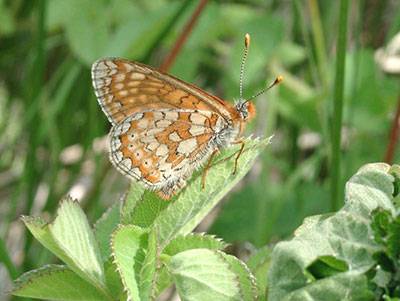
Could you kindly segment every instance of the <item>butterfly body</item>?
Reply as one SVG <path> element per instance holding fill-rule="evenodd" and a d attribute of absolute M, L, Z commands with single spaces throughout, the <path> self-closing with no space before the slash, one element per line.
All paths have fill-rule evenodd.
<path fill-rule="evenodd" d="M 100 105 L 113 126 L 110 132 L 110 159 L 114 166 L 123 174 L 144 184 L 147 188 L 157 191 L 161 197 L 168 199 L 186 185 L 187 180 L 196 169 L 202 166 L 213 153 L 238 141 L 247 121 L 254 116 L 255 111 L 252 103 L 240 101 L 234 106 L 192 85 L 143 64 L 115 58 L 107 58 L 96 61 L 92 67 L 92 76 L 94 89 Z"/>

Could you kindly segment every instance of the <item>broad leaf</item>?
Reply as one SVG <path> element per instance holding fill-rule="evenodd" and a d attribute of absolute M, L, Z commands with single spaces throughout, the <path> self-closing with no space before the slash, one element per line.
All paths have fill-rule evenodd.
<path fill-rule="evenodd" d="M 390 167 L 385 164 L 369 164 L 360 169 L 347 183 L 345 195 L 346 203 L 342 209 L 334 214 L 316 216 L 305 219 L 304 223 L 295 233 L 295 237 L 290 241 L 278 243 L 274 249 L 269 273 L 268 294 L 269 300 L 303 300 L 307 295 L 307 300 L 358 300 L 359 296 L 365 298 L 360 300 L 369 300 L 372 293 L 368 290 L 366 273 L 376 263 L 372 255 L 382 249 L 373 239 L 373 232 L 370 226 L 370 212 L 379 206 L 394 213 L 393 200 L 393 188 L 394 177 L 388 173 Z"/>
<path fill-rule="evenodd" d="M 182 300 L 191 300 L 196 301 L 215 300 L 222 301 L 227 300 L 231 301 L 236 300 L 243 300 L 239 279 L 233 270 L 230 263 L 221 252 L 204 249 L 194 249 L 179 253 L 173 256 L 168 264 L 168 268 L 171 274 L 179 294 Z"/>
<path fill-rule="evenodd" d="M 17 296 L 35 298 L 49 300 L 76 301 L 102 301 L 100 300 L 110 301 L 111 299 L 107 298 L 98 291 L 89 283 L 84 280 L 67 267 L 59 265 L 47 265 L 39 269 L 33 270 L 24 274 L 17 279 L 12 293 Z"/>

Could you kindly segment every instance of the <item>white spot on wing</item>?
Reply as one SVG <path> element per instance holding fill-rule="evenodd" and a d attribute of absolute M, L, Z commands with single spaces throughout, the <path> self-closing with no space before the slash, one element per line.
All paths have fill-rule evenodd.
<path fill-rule="evenodd" d="M 162 157 L 163 157 L 167 155 L 169 151 L 167 145 L 163 144 L 162 144 L 157 148 L 156 155 Z"/>
<path fill-rule="evenodd" d="M 169 136 L 169 139 L 174 142 L 180 142 L 182 140 L 176 131 L 172 132 Z"/>
<path fill-rule="evenodd" d="M 179 143 L 177 150 L 180 153 L 188 155 L 193 151 L 194 151 L 197 146 L 197 142 L 196 138 L 190 138 Z"/>
<path fill-rule="evenodd" d="M 120 90 L 122 91 L 118 91 L 118 96 L 121 97 L 126 97 L 128 95 L 128 91 L 124 90 Z"/>
<path fill-rule="evenodd" d="M 142 129 L 146 129 L 148 127 L 148 123 L 149 123 L 148 119 L 140 119 L 142 120 L 138 121 L 137 126 Z"/>
<path fill-rule="evenodd" d="M 178 112 L 168 111 L 170 112 L 165 112 L 165 119 L 173 121 L 176 121 L 178 118 Z"/>
<path fill-rule="evenodd" d="M 196 125 L 192 125 L 189 130 L 190 134 L 194 136 L 198 136 L 199 135 L 204 134 L 205 130 L 205 127 Z"/>
<path fill-rule="evenodd" d="M 170 126 L 172 122 L 168 120 L 163 119 L 165 120 L 160 120 L 156 122 L 157 127 L 165 128 L 169 126 L 169 124 Z"/>
<path fill-rule="evenodd" d="M 195 124 L 201 125 L 205 125 L 204 124 L 206 120 L 206 117 L 201 114 L 197 113 L 191 113 L 190 116 L 190 121 Z"/>
<path fill-rule="evenodd" d="M 130 170 L 132 166 L 132 163 L 131 159 L 127 158 L 126 158 L 119 163 L 119 164 L 123 166 L 127 169 Z"/>
<path fill-rule="evenodd" d="M 120 82 L 119 82 L 115 84 L 114 87 L 115 89 L 120 90 L 124 88 L 124 84 Z"/>
<path fill-rule="evenodd" d="M 126 133 L 130 128 L 131 124 L 128 122 L 124 122 L 115 126 L 114 134 L 118 136 Z"/>
<path fill-rule="evenodd" d="M 115 81 L 118 82 L 124 81 L 126 76 L 125 77 L 125 73 L 119 73 L 115 75 L 114 78 Z"/>
<path fill-rule="evenodd" d="M 145 79 L 145 75 L 141 73 L 133 72 L 132 74 L 131 72 L 130 78 L 133 80 L 141 80 Z"/>

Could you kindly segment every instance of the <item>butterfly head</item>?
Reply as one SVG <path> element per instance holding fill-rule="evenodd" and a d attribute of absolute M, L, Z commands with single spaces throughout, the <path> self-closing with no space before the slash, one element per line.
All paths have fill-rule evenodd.
<path fill-rule="evenodd" d="M 244 46 L 245 46 L 240 68 L 239 91 L 239 95 L 240 99 L 235 105 L 235 107 L 240 116 L 243 121 L 248 121 L 252 119 L 255 115 L 255 107 L 251 100 L 255 98 L 264 93 L 274 86 L 278 84 L 283 80 L 283 76 L 278 76 L 273 83 L 266 87 L 256 94 L 244 101 L 243 94 L 243 88 L 244 68 L 248 53 L 250 44 L 250 35 L 246 33 L 245 37 Z"/>
<path fill-rule="evenodd" d="M 256 112 L 255 107 L 253 103 L 249 101 L 240 101 L 235 104 L 235 107 L 240 116 L 240 118 L 244 121 L 248 121 L 252 119 L 255 115 Z"/>

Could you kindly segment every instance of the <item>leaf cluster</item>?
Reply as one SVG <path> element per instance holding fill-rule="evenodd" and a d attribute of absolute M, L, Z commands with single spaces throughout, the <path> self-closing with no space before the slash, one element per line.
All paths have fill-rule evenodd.
<path fill-rule="evenodd" d="M 191 232 L 227 192 L 247 173 L 261 149 L 268 143 L 270 139 L 260 140 L 247 139 L 246 148 L 240 158 L 240 169 L 236 175 L 232 174 L 236 149 L 226 150 L 209 172 L 206 181 L 206 189 L 201 189 L 201 174 L 196 174 L 191 184 L 169 203 L 135 183 L 121 202 L 109 208 L 95 224 L 93 230 L 79 203 L 68 197 L 62 201 L 57 211 L 57 216 L 51 224 L 38 217 L 23 217 L 23 221 L 35 238 L 62 261 L 62 265 L 50 264 L 24 274 L 16 280 L 13 294 L 19 296 L 55 300 L 154 300 L 168 287 L 174 284 L 182 300 L 254 300 L 263 292 L 259 290 L 263 285 L 257 286 L 255 277 L 246 264 L 234 256 L 224 253 L 225 243 L 214 236 Z"/>

